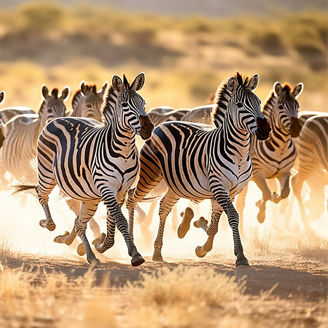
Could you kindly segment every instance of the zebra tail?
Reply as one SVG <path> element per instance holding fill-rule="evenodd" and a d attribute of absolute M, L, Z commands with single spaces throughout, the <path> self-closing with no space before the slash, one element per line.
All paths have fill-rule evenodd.
<path fill-rule="evenodd" d="M 22 184 L 18 185 L 15 185 L 11 187 L 15 190 L 12 192 L 12 196 L 13 195 L 17 193 L 28 191 L 32 190 L 32 194 L 36 196 L 37 196 L 37 185 Z"/>

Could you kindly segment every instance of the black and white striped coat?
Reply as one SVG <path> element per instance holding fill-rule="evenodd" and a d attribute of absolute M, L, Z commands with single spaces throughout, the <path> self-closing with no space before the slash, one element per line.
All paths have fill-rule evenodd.
<path fill-rule="evenodd" d="M 316 185 L 310 184 L 311 188 L 318 188 L 318 200 L 309 200 L 312 202 L 316 202 L 318 208 L 316 209 L 317 215 L 322 213 L 325 205 L 323 204 L 324 194 L 324 186 L 328 184 L 328 113 L 312 112 L 307 112 L 300 116 L 306 118 L 297 142 L 298 154 L 299 157 L 296 165 L 297 173 L 292 179 L 292 183 L 293 191 L 298 201 L 301 212 L 301 217 L 306 230 L 310 230 L 308 223 L 312 218 L 317 218 L 316 213 L 311 212 L 307 216 L 301 195 L 302 187 L 305 181 L 310 182 L 314 180 Z"/>
<path fill-rule="evenodd" d="M 141 200 L 164 178 L 168 186 L 168 191 L 161 201 L 159 211 L 160 225 L 155 244 L 153 260 L 162 260 L 161 252 L 165 221 L 173 205 L 181 198 L 185 198 L 199 202 L 205 199 L 212 199 L 212 221 L 210 226 L 206 228 L 208 239 L 204 246 L 196 248 L 196 255 L 203 257 L 212 247 L 213 239 L 217 231 L 218 223 L 222 211 L 226 212 L 233 232 L 234 250 L 237 257 L 237 265 L 249 263 L 243 253 L 238 228 L 238 215 L 232 203 L 234 196 L 240 192 L 247 183 L 251 175 L 252 170 L 249 150 L 251 133 L 256 133 L 263 138 L 268 138 L 268 124 L 260 111 L 260 102 L 256 95 L 252 92 L 258 84 L 258 75 L 244 81 L 238 73 L 235 77 L 231 77 L 228 81 L 217 93 L 217 107 L 213 114 L 216 128 L 184 122 L 168 122 L 158 126 L 143 147 L 140 154 L 140 177 L 135 191 L 130 193 L 127 206 L 129 210 L 131 231 L 132 235 L 134 209 L 137 203 Z"/>
<path fill-rule="evenodd" d="M 260 210 L 257 217 L 259 222 L 263 222 L 265 218 L 265 206 L 268 199 L 277 202 L 289 196 L 290 191 L 289 182 L 291 170 L 294 164 L 296 157 L 296 150 L 293 138 L 298 137 L 301 127 L 298 118 L 298 110 L 299 104 L 296 99 L 301 93 L 304 85 L 300 82 L 292 91 L 289 85 L 282 87 L 280 83 L 276 82 L 273 88 L 273 92 L 263 108 L 263 113 L 270 125 L 271 129 L 270 138 L 263 142 L 252 137 L 250 152 L 253 168 L 253 180 L 261 190 L 262 194 L 262 200 L 257 203 Z M 271 192 L 267 184 L 266 180 L 276 178 L 279 180 L 281 187 L 280 195 Z"/>
<path fill-rule="evenodd" d="M 42 130 L 38 143 L 38 180 L 37 191 L 40 203 L 44 209 L 47 219 L 41 221 L 39 225 L 53 231 L 55 227 L 48 206 L 48 195 L 57 184 L 64 193 L 74 199 L 82 202 L 79 215 L 75 222 L 75 228 L 84 245 L 88 262 L 98 261 L 91 249 L 85 233 L 87 224 L 95 212 L 100 201 L 103 201 L 107 209 L 107 236 L 96 245 L 98 252 L 104 252 L 114 244 L 115 225 L 124 236 L 133 265 L 140 265 L 145 261 L 138 252 L 128 232 L 127 222 L 122 213 L 121 208 L 126 193 L 133 183 L 139 168 L 139 162 L 138 151 L 135 144 L 135 136 L 137 132 L 144 138 L 149 138 L 153 127 L 146 114 L 144 101 L 137 91 L 141 89 L 144 83 L 144 74 L 140 73 L 130 87 L 124 75 L 124 82 L 117 76 L 113 77 L 112 85 L 109 89 L 104 102 L 103 113 L 107 124 L 102 124 L 94 120 L 81 118 L 62 118 L 54 120 Z M 23 186 L 21 190 L 32 188 L 32 186 Z"/>
<path fill-rule="evenodd" d="M 31 161 L 36 158 L 36 150 L 37 140 L 42 129 L 48 122 L 57 117 L 65 116 L 66 107 L 64 101 L 68 98 L 69 88 L 67 87 L 63 90 L 61 95 L 58 97 L 58 89 L 53 89 L 50 96 L 48 89 L 45 85 L 42 88 L 43 100 L 38 114 L 27 114 L 15 116 L 11 119 L 3 126 L 4 136 L 5 140 L 1 149 L 1 167 L 2 175 L 7 171 L 15 178 L 20 180 L 24 179 L 28 181 L 36 181 L 36 174 L 31 165 Z"/>

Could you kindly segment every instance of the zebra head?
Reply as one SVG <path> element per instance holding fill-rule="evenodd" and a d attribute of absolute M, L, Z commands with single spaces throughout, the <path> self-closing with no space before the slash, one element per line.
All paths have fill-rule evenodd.
<path fill-rule="evenodd" d="M 140 73 L 135 79 L 131 85 L 129 83 L 123 74 L 123 83 L 120 77 L 114 75 L 112 81 L 112 86 L 117 94 L 116 109 L 115 109 L 117 113 L 120 118 L 121 124 L 123 129 L 133 131 L 138 134 L 144 139 L 148 139 L 150 136 L 154 127 L 147 115 L 145 109 L 145 102 L 143 98 L 137 93 L 143 86 L 145 81 L 145 77 L 144 73 Z"/>
<path fill-rule="evenodd" d="M 80 96 L 81 116 L 84 117 L 91 118 L 97 120 L 101 122 L 102 120 L 101 106 L 102 106 L 104 94 L 107 88 L 107 83 L 106 81 L 101 89 L 97 91 L 96 85 L 86 85 L 83 80 L 80 87 L 81 97 Z M 74 99 L 73 101 L 73 109 L 74 107 Z"/>
<path fill-rule="evenodd" d="M 275 123 L 280 129 L 288 134 L 292 137 L 298 137 L 301 129 L 301 125 L 298 119 L 298 112 L 299 104 L 296 99 L 301 93 L 303 89 L 303 83 L 299 83 L 292 92 L 290 87 L 287 83 L 283 87 L 278 81 L 274 85 L 274 92 L 277 98 L 276 105 L 273 112 Z"/>
<path fill-rule="evenodd" d="M 43 124 L 46 124 L 56 118 L 65 116 L 66 107 L 64 101 L 68 99 L 69 93 L 69 87 L 65 87 L 62 92 L 60 96 L 58 96 L 58 89 L 54 88 L 50 95 L 48 89 L 44 84 L 42 87 L 42 94 L 44 99 L 41 105 L 39 112 L 39 116 Z"/>
<path fill-rule="evenodd" d="M 235 127 L 242 131 L 246 131 L 252 134 L 256 134 L 257 138 L 261 140 L 267 139 L 271 130 L 270 126 L 261 111 L 261 103 L 259 98 L 254 93 L 259 81 L 259 77 L 256 73 L 251 79 L 246 78 L 244 81 L 241 75 L 238 73 L 229 79 L 226 85 L 227 90 L 231 93 L 231 97 L 229 106 L 232 119 Z"/>

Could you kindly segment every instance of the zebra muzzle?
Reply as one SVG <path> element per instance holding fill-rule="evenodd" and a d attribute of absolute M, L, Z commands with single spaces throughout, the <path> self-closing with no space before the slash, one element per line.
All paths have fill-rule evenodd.
<path fill-rule="evenodd" d="M 298 118 L 294 117 L 291 117 L 291 123 L 290 130 L 289 132 L 291 137 L 298 137 L 300 133 L 302 127 L 301 126 Z"/>
<path fill-rule="evenodd" d="M 256 135 L 259 140 L 266 140 L 269 136 L 271 129 L 269 124 L 265 118 L 262 118 L 258 117 L 257 120 L 257 126 Z"/>
<path fill-rule="evenodd" d="M 154 128 L 154 126 L 149 119 L 147 115 L 145 116 L 140 116 L 139 118 L 141 129 L 140 127 L 140 132 L 139 132 L 142 139 L 148 139 L 151 135 L 152 132 Z"/>

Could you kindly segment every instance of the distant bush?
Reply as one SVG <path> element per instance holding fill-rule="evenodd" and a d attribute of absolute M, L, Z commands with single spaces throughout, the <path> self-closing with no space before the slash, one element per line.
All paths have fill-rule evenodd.
<path fill-rule="evenodd" d="M 283 40 L 282 35 L 277 32 L 271 31 L 265 31 L 261 34 L 256 34 L 251 37 L 251 43 L 256 45 L 260 47 L 262 51 L 271 55 L 282 55 L 286 54 L 286 48 Z"/>
<path fill-rule="evenodd" d="M 64 9 L 54 3 L 50 2 L 34 2 L 36 3 L 26 4 L 19 7 L 20 25 L 19 31 L 25 35 L 45 35 L 50 31 L 56 29 L 60 29 L 60 24 L 63 18 L 64 13 Z"/>
<path fill-rule="evenodd" d="M 295 44 L 295 48 L 301 56 L 311 68 L 311 69 L 316 70 L 320 70 L 326 67 L 327 65 L 327 55 L 324 49 L 317 44 L 313 43 L 309 43 L 303 42 L 305 43 L 301 43 Z"/>

